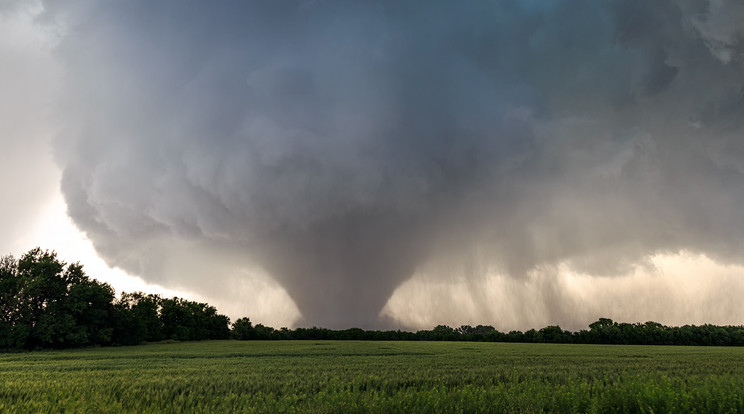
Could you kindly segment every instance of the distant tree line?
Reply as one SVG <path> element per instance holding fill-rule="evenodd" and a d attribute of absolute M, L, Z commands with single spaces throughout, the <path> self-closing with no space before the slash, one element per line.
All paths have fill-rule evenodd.
<path fill-rule="evenodd" d="M 552 325 L 538 330 L 501 332 L 490 326 L 475 326 L 465 325 L 455 328 L 441 324 L 430 330 L 411 332 L 398 330 L 380 331 L 355 328 L 340 330 L 321 328 L 276 329 L 260 324 L 253 325 L 249 318 L 240 318 L 231 325 L 228 317 L 220 314 L 210 305 L 177 298 L 163 298 L 158 295 L 139 293 L 124 293 L 117 299 L 111 286 L 88 277 L 79 263 L 67 264 L 58 259 L 56 253 L 34 248 L 17 260 L 12 256 L 0 256 L 0 350 L 86 347 L 91 346 L 131 345 L 147 342 L 169 340 L 185 341 L 215 339 L 264 340 L 377 340 L 458 341 L 602 344 L 744 346 L 744 326 L 717 326 L 713 325 L 670 327 L 654 322 L 638 323 L 618 323 L 604 317 L 589 325 L 589 329 L 571 332 Z"/>
<path fill-rule="evenodd" d="M 240 318 L 233 325 L 232 334 L 235 339 L 287 340 L 296 339 L 323 340 L 400 340 L 423 341 L 467 341 L 492 342 L 549 343 L 598 344 L 658 345 L 740 346 L 744 346 L 744 326 L 717 326 L 713 325 L 670 327 L 654 322 L 638 323 L 618 323 L 604 317 L 590 325 L 588 330 L 582 330 L 575 332 L 564 330 L 558 326 L 550 326 L 537 330 L 501 332 L 490 326 L 479 325 L 475 326 L 465 325 L 455 328 L 444 325 L 440 325 L 431 330 L 422 330 L 415 332 L 399 331 L 377 331 L 354 328 L 343 330 L 333 330 L 322 328 L 299 328 L 292 330 L 286 328 L 276 329 L 258 324 L 253 327 L 248 318 Z"/>

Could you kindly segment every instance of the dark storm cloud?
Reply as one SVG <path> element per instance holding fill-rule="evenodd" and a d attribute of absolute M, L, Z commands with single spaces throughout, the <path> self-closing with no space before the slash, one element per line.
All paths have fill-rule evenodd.
<path fill-rule="evenodd" d="M 567 263 L 575 269 L 598 275 L 620 274 L 655 253 L 690 250 L 737 262 L 744 238 L 744 216 L 737 210 L 744 200 L 742 125 L 744 76 L 740 26 L 715 22 L 743 10 L 732 2 L 672 1 L 324 2 L 124 2 L 59 6 L 48 2 L 46 22 L 66 22 L 66 34 L 55 53 L 67 73 L 58 112 L 65 129 L 56 141 L 56 156 L 64 171 L 62 186 L 72 218 L 109 262 L 149 278 L 211 290 L 209 269 L 260 266 L 282 283 L 308 322 L 329 326 L 372 325 L 392 291 L 424 264 L 457 262 L 477 249 L 485 267 L 501 269 L 518 278 L 536 267 Z"/>

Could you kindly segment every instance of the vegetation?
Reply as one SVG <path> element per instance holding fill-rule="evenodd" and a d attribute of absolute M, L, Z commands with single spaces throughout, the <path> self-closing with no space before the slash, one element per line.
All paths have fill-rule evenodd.
<path fill-rule="evenodd" d="M 283 328 L 278 330 L 258 324 L 254 327 L 247 318 L 240 318 L 233 326 L 233 338 L 241 339 L 285 340 L 289 339 L 330 340 L 406 340 L 441 341 L 504 342 L 537 343 L 655 345 L 744 346 L 744 326 L 717 326 L 713 325 L 670 327 L 654 322 L 638 323 L 617 323 L 605 317 L 589 325 L 589 329 L 576 332 L 565 331 L 558 326 L 550 326 L 537 330 L 501 332 L 490 326 L 479 325 L 475 327 L 464 325 L 456 329 L 442 324 L 431 330 L 423 330 L 415 332 L 397 331 L 367 331 L 356 328 L 341 330 L 333 330 L 315 327 L 290 330 Z"/>
<path fill-rule="evenodd" d="M 744 412 L 744 348 L 580 345 L 576 344 L 639 344 L 744 345 L 744 327 L 696 326 L 668 327 L 653 322 L 629 324 L 602 318 L 581 332 L 568 332 L 555 325 L 530 331 L 502 333 L 490 326 L 437 327 L 417 332 L 394 331 L 332 330 L 321 328 L 275 329 L 241 318 L 232 323 L 208 304 L 139 293 L 124 293 L 117 299 L 111 286 L 87 277 L 79 263 L 65 264 L 53 253 L 36 248 L 17 260 L 11 256 L 0 257 L 0 350 L 36 349 L 40 351 L 0 353 L 0 412 L 524 412 Z M 99 348 L 94 346 L 139 344 L 143 342 L 157 342 L 135 347 Z M 252 341 L 178 342 L 230 338 Z M 84 347 L 76 350 L 39 350 Z"/>
<path fill-rule="evenodd" d="M 229 320 L 226 316 L 217 314 L 216 309 L 206 304 L 193 302 L 177 298 L 164 299 L 156 295 L 146 295 L 141 293 L 125 294 L 117 300 L 111 287 L 88 277 L 79 263 L 66 264 L 58 259 L 55 253 L 35 248 L 17 260 L 11 256 L 0 257 L 0 349 L 27 349 L 80 347 L 95 345 L 123 345 L 167 339 L 184 340 L 222 339 L 230 337 Z"/>
<path fill-rule="evenodd" d="M 117 299 L 111 286 L 88 277 L 79 263 L 67 264 L 59 260 L 55 253 L 34 248 L 17 260 L 12 256 L 0 257 L 0 350 L 36 349 L 118 345 L 130 345 L 169 339 L 181 341 L 230 338 L 246 340 L 395 340 L 552 343 L 665 345 L 713 345 L 744 346 L 744 326 L 713 326 L 715 325 L 668 327 L 655 322 L 637 323 L 618 323 L 604 317 L 590 325 L 588 330 L 569 332 L 557 326 L 550 326 L 537 330 L 500 332 L 491 326 L 479 325 L 475 327 L 464 325 L 457 328 L 441 325 L 433 329 L 414 332 L 398 331 L 367 331 L 357 328 L 338 330 L 319 328 L 276 329 L 259 324 L 255 325 L 246 317 L 237 319 L 230 330 L 230 320 L 210 305 L 177 298 L 166 299 L 156 295 L 140 293 L 124 293 Z"/>
<path fill-rule="evenodd" d="M 210 341 L 194 343 L 163 343 L 129 347 L 0 354 L 0 412 L 99 412 L 103 413 L 166 412 L 387 412 L 523 412 L 657 412 L 744 412 L 744 348 L 578 345 L 439 342 L 303 341 Z"/>

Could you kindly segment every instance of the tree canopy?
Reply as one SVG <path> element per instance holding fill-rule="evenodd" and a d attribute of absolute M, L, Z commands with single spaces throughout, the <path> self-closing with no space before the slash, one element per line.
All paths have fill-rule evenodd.
<path fill-rule="evenodd" d="M 64 348 L 97 345 L 125 345 L 167 339 L 183 340 L 224 339 L 230 336 L 229 319 L 211 306 L 178 298 L 164 299 L 157 295 L 138 293 L 124 293 L 118 300 L 111 286 L 88 277 L 79 263 L 68 264 L 60 260 L 55 253 L 36 247 L 17 260 L 11 255 L 0 258 L 0 349 Z"/>

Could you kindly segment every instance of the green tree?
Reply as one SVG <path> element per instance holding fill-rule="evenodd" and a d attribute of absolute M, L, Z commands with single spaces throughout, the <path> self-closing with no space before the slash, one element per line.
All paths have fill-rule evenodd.
<path fill-rule="evenodd" d="M 113 290 L 109 285 L 92 280 L 84 273 L 82 265 L 75 263 L 69 265 L 58 259 L 55 252 L 45 251 L 38 247 L 29 251 L 17 261 L 11 255 L 0 259 L 0 289 L 3 339 L 0 346 L 7 348 L 69 347 L 96 344 L 103 345 L 110 344 L 113 330 L 111 323 L 114 311 L 112 303 L 114 296 Z"/>
<path fill-rule="evenodd" d="M 137 344 L 146 341 L 159 341 L 164 339 L 163 328 L 163 323 L 160 317 L 160 308 L 163 300 L 159 295 L 147 294 L 140 292 L 122 293 L 121 297 L 115 303 L 117 319 L 115 333 L 115 342 L 122 344 Z"/>
<path fill-rule="evenodd" d="M 590 330 L 588 336 L 590 342 L 605 344 L 620 343 L 621 330 L 617 323 L 613 322 L 612 319 L 606 318 L 600 318 L 599 320 L 589 325 Z"/>
<path fill-rule="evenodd" d="M 557 326 L 548 326 L 543 328 L 538 331 L 538 335 L 540 340 L 536 342 L 556 343 L 566 343 L 571 341 L 571 336 L 570 332 L 566 331 Z"/>
<path fill-rule="evenodd" d="M 229 323 L 229 318 L 224 315 L 218 314 L 215 308 L 207 304 L 189 301 L 179 298 L 163 299 L 160 309 L 160 316 L 163 326 L 163 334 L 167 338 L 184 341 L 191 340 L 218 339 L 225 339 L 230 336 Z"/>
<path fill-rule="evenodd" d="M 249 318 L 245 317 L 237 319 L 233 324 L 232 327 L 232 335 L 234 339 L 245 340 L 256 339 L 257 336 L 255 331 Z"/>
<path fill-rule="evenodd" d="M 27 332 L 23 332 L 18 325 L 20 281 L 17 272 L 17 261 L 12 255 L 0 257 L 0 349 L 7 348 L 19 348 L 24 346 L 26 341 Z"/>

